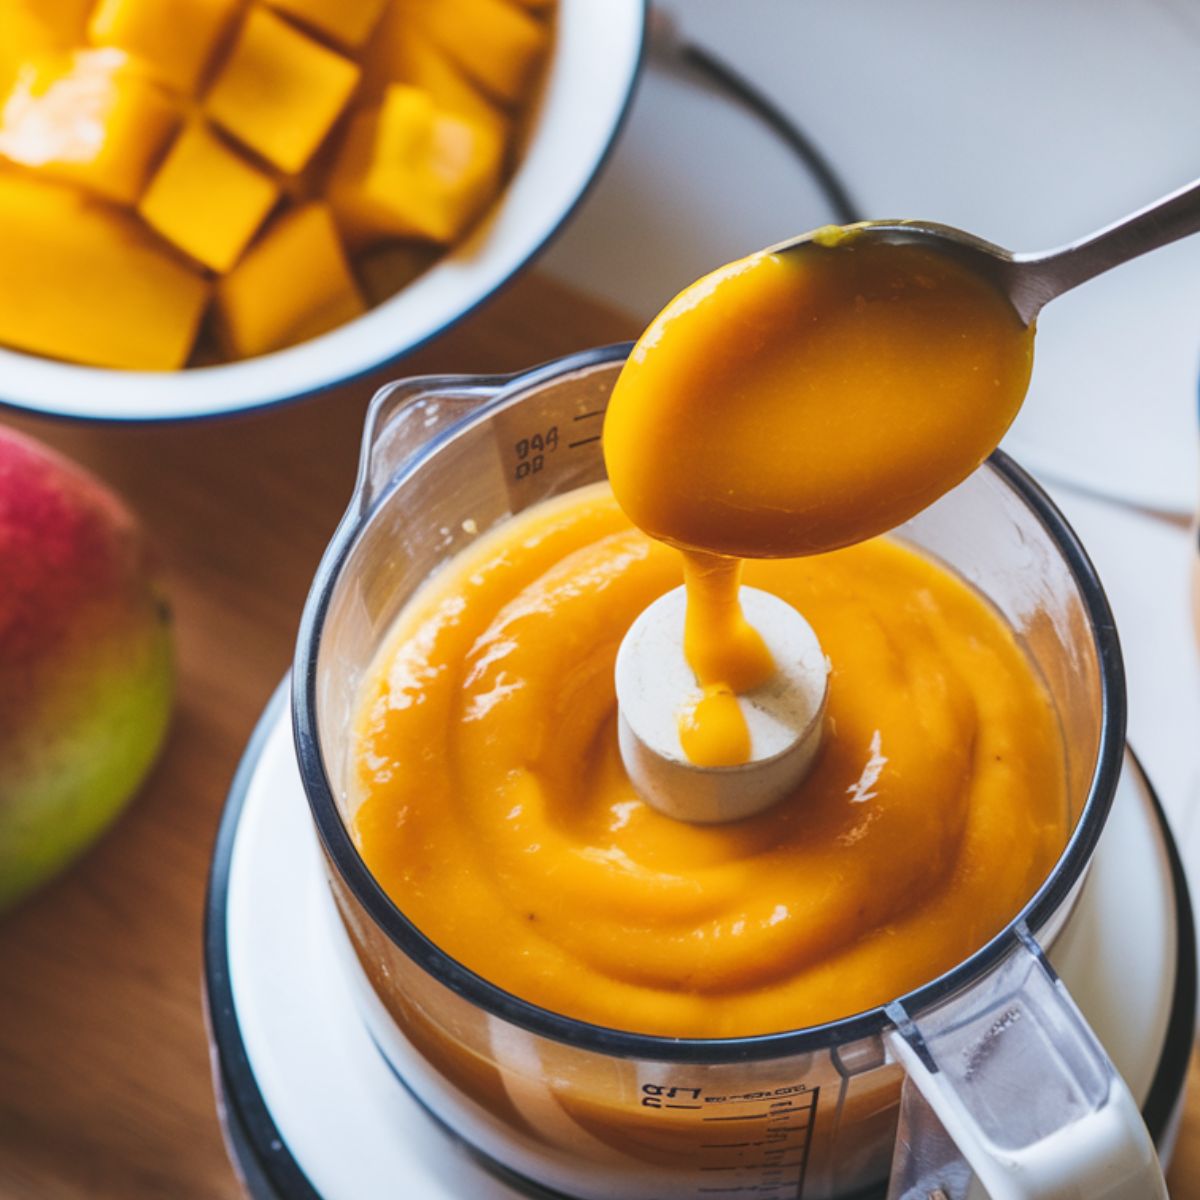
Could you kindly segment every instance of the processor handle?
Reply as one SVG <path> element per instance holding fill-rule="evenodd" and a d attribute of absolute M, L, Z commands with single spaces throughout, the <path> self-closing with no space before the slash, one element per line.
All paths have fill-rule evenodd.
<path fill-rule="evenodd" d="M 1020 925 L 1014 947 L 1000 966 L 971 988 L 915 1015 L 898 1002 L 888 1008 L 895 1027 L 886 1035 L 889 1051 L 907 1071 L 888 1200 L 974 1200 L 972 1174 L 994 1200 L 1167 1200 L 1167 1191 L 1155 1149 L 1132 1095 L 1032 935 Z"/>
<path fill-rule="evenodd" d="M 472 375 L 415 376 L 388 384 L 374 394 L 366 418 L 357 478 L 348 516 L 356 520 L 368 511 L 408 460 L 451 425 L 462 419 L 465 414 L 493 397 L 512 377 Z"/>

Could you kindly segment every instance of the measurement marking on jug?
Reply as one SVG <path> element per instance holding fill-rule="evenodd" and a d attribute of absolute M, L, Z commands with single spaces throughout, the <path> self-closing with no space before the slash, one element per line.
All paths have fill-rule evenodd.
<path fill-rule="evenodd" d="M 713 1104 L 717 1103 L 724 1104 L 759 1103 L 769 1100 L 773 1103 L 779 1103 L 786 1099 L 793 1099 L 805 1094 L 807 1090 L 806 1085 L 800 1084 L 767 1091 L 760 1091 L 731 1095 L 715 1095 L 706 1097 L 707 1103 Z"/>
<path fill-rule="evenodd" d="M 546 457 L 557 450 L 559 443 L 559 433 L 557 425 L 552 425 L 541 432 L 536 432 L 519 438 L 511 444 L 516 457 L 514 476 L 518 482 L 543 470 Z"/>
<path fill-rule="evenodd" d="M 576 422 L 594 418 L 603 417 L 606 411 L 604 408 L 599 410 L 592 410 L 574 415 L 572 419 Z"/>
<path fill-rule="evenodd" d="M 642 1086 L 643 1097 L 641 1103 L 643 1107 L 656 1108 L 673 1108 L 698 1109 L 704 1106 L 700 1103 L 702 1094 L 701 1089 L 649 1083 Z M 685 1099 L 691 1101 L 687 1103 L 677 1102 Z"/>
<path fill-rule="evenodd" d="M 599 434 L 593 436 L 581 439 L 568 443 L 568 448 L 572 449 L 600 441 L 603 436 Z"/>
<path fill-rule="evenodd" d="M 747 1114 L 724 1116 L 707 1116 L 702 1119 L 708 1121 L 736 1121 L 761 1120 L 801 1112 L 807 1112 L 811 1109 L 807 1107 L 790 1107 L 785 1109 L 769 1110 Z"/>
<path fill-rule="evenodd" d="M 714 1129 L 712 1139 L 696 1143 L 704 1160 L 695 1164 L 698 1173 L 715 1186 L 697 1186 L 697 1194 L 731 1197 L 746 1194 L 773 1200 L 798 1200 L 802 1197 L 820 1089 L 798 1084 L 757 1091 L 709 1094 L 700 1087 L 646 1082 L 641 1085 L 641 1105 L 652 1110 L 681 1110 L 680 1121 L 689 1120 L 682 1112 L 703 1110 L 698 1119 L 703 1122 L 754 1122 L 751 1128 L 730 1129 L 725 1139 Z M 729 1112 L 730 1107 L 744 1110 Z"/>

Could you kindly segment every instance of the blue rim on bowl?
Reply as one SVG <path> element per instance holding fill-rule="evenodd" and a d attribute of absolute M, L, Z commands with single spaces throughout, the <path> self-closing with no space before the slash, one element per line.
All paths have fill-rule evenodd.
<path fill-rule="evenodd" d="M 628 112 L 643 59 L 648 0 L 559 0 L 555 45 L 523 157 L 497 205 L 479 228 L 412 284 L 348 324 L 295 347 L 240 362 L 168 372 L 120 371 L 73 365 L 0 348 L 0 406 L 79 420 L 138 422 L 194 420 L 266 408 L 326 391 L 385 367 L 436 338 L 483 304 L 534 260 L 569 220 L 610 153 Z"/>

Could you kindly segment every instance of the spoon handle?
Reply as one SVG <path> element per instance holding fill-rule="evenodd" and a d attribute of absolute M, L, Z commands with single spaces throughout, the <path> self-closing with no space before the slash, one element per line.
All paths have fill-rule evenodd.
<path fill-rule="evenodd" d="M 1200 231 L 1200 180 L 1196 180 L 1122 219 L 1082 239 L 1048 252 L 1013 255 L 1014 301 L 1025 320 L 1031 320 L 1048 301 L 1114 267 L 1194 233 Z"/>

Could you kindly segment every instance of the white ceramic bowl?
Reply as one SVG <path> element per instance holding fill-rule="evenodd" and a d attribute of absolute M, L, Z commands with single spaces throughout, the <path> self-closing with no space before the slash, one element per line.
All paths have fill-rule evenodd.
<path fill-rule="evenodd" d="M 281 403 L 343 383 L 406 354 L 443 331 L 471 311 L 527 264 L 547 243 L 573 211 L 608 153 L 628 106 L 641 61 L 646 14 L 646 0 L 559 0 L 557 32 L 543 91 L 529 130 L 525 153 L 494 210 L 478 229 L 422 276 L 368 313 L 325 335 L 286 350 L 235 363 L 169 372 L 132 372 L 83 367 L 0 349 L 0 403 L 58 416 L 102 420 L 155 421 L 214 416 Z"/>

